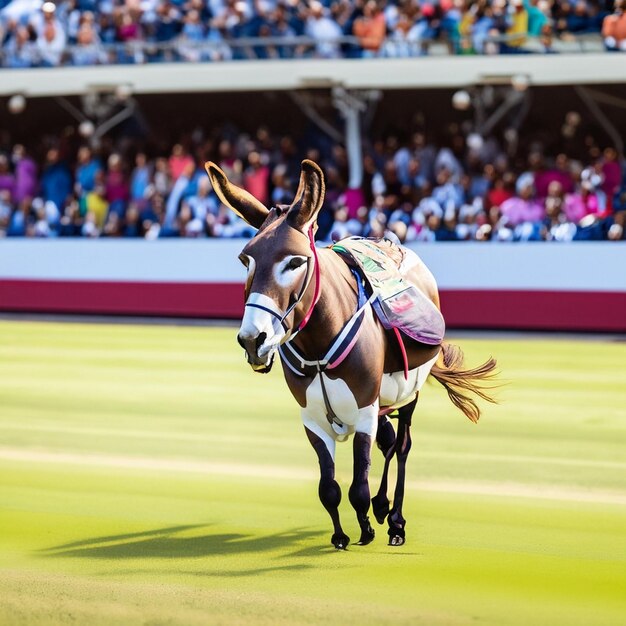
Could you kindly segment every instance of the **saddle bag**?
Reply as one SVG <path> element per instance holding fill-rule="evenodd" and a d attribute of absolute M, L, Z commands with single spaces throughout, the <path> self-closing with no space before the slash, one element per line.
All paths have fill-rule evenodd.
<path fill-rule="evenodd" d="M 373 308 L 384 327 L 388 329 L 396 328 L 416 341 L 430 345 L 437 345 L 442 342 L 445 332 L 445 323 L 441 313 L 429 298 L 403 275 L 401 269 L 405 254 L 404 248 L 386 239 L 371 239 L 352 237 L 338 242 L 330 247 L 337 253 L 351 266 L 356 268 L 366 284 L 366 288 L 374 295 Z"/>

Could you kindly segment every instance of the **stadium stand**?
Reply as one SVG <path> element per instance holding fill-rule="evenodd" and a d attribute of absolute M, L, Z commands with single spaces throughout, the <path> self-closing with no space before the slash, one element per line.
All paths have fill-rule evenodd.
<path fill-rule="evenodd" d="M 302 149 L 290 135 L 277 135 L 260 126 L 252 137 L 231 126 L 218 128 L 208 137 L 200 129 L 166 151 L 154 155 L 130 146 L 123 138 L 106 142 L 98 149 L 91 148 L 77 136 L 48 146 L 37 161 L 31 148 L 11 144 L 7 133 L 0 148 L 0 236 L 33 237 L 248 237 L 253 231 L 218 203 L 201 165 L 208 158 L 215 160 L 233 180 L 269 206 L 290 202 L 297 184 L 300 159 L 306 157 L 321 163 L 327 174 L 327 201 L 320 220 L 320 238 L 329 240 L 351 235 L 380 236 L 389 228 L 403 241 L 555 241 L 624 239 L 626 193 L 622 165 L 615 149 L 589 144 L 580 158 L 563 153 L 549 155 L 537 144 L 525 159 L 512 155 L 494 138 L 465 133 L 453 124 L 442 142 L 436 143 L 419 127 L 403 142 L 391 133 L 365 146 L 362 185 L 350 189 L 347 151 L 341 143 L 328 143 L 326 147 Z M 564 124 L 563 133 L 575 132 L 581 119 L 572 113 Z"/>
<path fill-rule="evenodd" d="M 36 130 L 36 114 L 29 116 L 28 133 L 18 138 L 11 122 L 0 135 L 0 237 L 249 237 L 250 230 L 219 205 L 205 178 L 201 163 L 210 158 L 220 163 L 233 179 L 269 205 L 291 200 L 301 159 L 306 156 L 320 162 L 328 174 L 328 196 L 318 236 L 326 240 L 351 234 L 380 235 L 388 228 L 404 241 L 554 241 L 623 239 L 626 198 L 621 131 L 600 113 L 592 114 L 600 124 L 590 131 L 582 116 L 563 103 L 558 137 L 524 141 L 524 120 L 530 106 L 528 86 L 560 84 L 564 74 L 553 59 L 524 52 L 575 52 L 580 82 L 609 82 L 615 74 L 618 55 L 604 53 L 623 48 L 624 17 L 621 3 L 527 0 L 463 2 L 301 2 L 289 0 L 73 1 L 0 0 L 0 30 L 3 88 L 10 114 L 21 114 L 31 96 L 49 102 L 45 119 L 51 119 L 58 104 L 73 115 L 73 126 Z M 279 131 L 261 125 L 237 127 L 238 122 L 203 125 L 157 136 L 142 123 L 143 110 L 134 95 L 160 93 L 173 102 L 176 94 L 238 91 L 245 85 L 252 89 L 288 91 L 316 128 L 303 135 L 300 121 L 288 123 Z M 323 120 L 305 100 L 306 88 L 329 90 L 333 117 L 359 125 L 360 110 L 373 109 L 378 89 L 465 86 L 451 98 L 459 120 L 451 124 L 441 116 L 414 120 L 401 130 L 382 128 L 365 140 Z M 591 94 L 577 87 L 593 113 Z M 370 90 L 351 92 L 350 80 Z M 461 112 L 474 107 L 473 123 Z M 237 68 L 237 73 L 218 72 L 220 66 Z M 406 110 L 403 115 L 410 121 L 416 112 Z"/>
<path fill-rule="evenodd" d="M 624 50 L 626 29 L 621 0 L 616 0 L 613 14 L 608 3 L 590 0 L 573 3 L 556 0 L 499 0 L 419 2 L 413 0 L 383 2 L 355 0 L 316 1 L 280 0 L 145 0 L 107 1 L 85 0 L 61 0 L 57 2 L 34 0 L 1 0 L 0 8 L 1 65 L 12 68 L 97 65 L 110 63 L 127 64 L 158 62 L 211 62 L 238 59 L 411 57 L 429 54 L 498 54 L 549 53 L 577 50 Z"/>

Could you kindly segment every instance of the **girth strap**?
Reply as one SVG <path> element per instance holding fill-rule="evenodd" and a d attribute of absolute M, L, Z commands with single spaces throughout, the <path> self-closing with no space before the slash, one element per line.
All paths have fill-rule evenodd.
<path fill-rule="evenodd" d="M 321 387 L 322 395 L 326 411 L 326 416 L 328 421 L 331 426 L 335 424 L 340 427 L 343 427 L 343 424 L 334 411 L 330 403 L 326 389 L 324 381 L 323 371 L 319 370 L 320 383 Z"/>

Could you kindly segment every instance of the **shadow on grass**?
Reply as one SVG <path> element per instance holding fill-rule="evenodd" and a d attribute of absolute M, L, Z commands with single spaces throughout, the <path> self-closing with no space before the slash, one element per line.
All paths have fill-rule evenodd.
<path fill-rule="evenodd" d="M 126 559 L 149 558 L 172 559 L 235 555 L 278 551 L 292 555 L 301 553 L 303 541 L 325 534 L 321 531 L 314 531 L 298 529 L 260 536 L 237 533 L 221 533 L 184 536 L 187 531 L 205 528 L 209 525 L 185 525 L 134 533 L 96 537 L 59 545 L 40 552 L 47 557 L 70 557 L 98 559 Z"/>

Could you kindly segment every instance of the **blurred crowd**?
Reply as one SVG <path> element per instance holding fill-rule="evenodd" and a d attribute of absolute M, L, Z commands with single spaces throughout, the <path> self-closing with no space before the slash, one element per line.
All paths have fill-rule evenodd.
<path fill-rule="evenodd" d="M 451 53 L 475 54 L 523 53 L 530 38 L 540 43 L 532 51 L 553 52 L 554 37 L 565 39 L 581 34 L 602 32 L 607 50 L 626 50 L 626 17 L 622 0 L 587 0 L 379 0 L 55 0 L 0 0 L 0 61 L 4 67 L 23 68 L 36 66 L 89 65 L 104 63 L 137 63 L 167 61 L 216 61 L 229 59 L 310 57 L 321 58 L 356 57 L 403 57 L 427 54 L 431 41 L 445 42 Z"/>
<path fill-rule="evenodd" d="M 348 189 L 349 167 L 346 149 L 340 144 L 304 149 L 289 135 L 274 135 L 264 126 L 249 136 L 230 126 L 206 137 L 199 128 L 170 149 L 156 153 L 137 152 L 132 142 L 105 142 L 97 153 L 77 137 L 72 141 L 46 140 L 35 148 L 36 153 L 0 134 L 0 237 L 127 237 L 153 239 L 161 237 L 251 237 L 254 231 L 216 198 L 203 168 L 204 160 L 214 159 L 233 181 L 268 206 L 291 203 L 298 183 L 301 159 L 305 157 L 320 163 L 326 174 L 326 201 L 319 218 L 318 240 L 332 241 L 351 235 L 380 236 L 391 230 L 403 241 L 536 241 L 617 240 L 625 238 L 626 192 L 623 163 L 613 147 L 602 149 L 590 141 L 584 148 L 584 159 L 566 154 L 547 154 L 540 144 L 532 145 L 522 158 L 509 156 L 494 137 L 485 139 L 474 133 L 465 134 L 455 125 L 448 127 L 445 139 L 436 143 L 420 128 L 402 139 L 389 134 L 364 147 L 362 186 Z M 578 114 L 570 113 L 566 125 L 581 123 Z"/>

